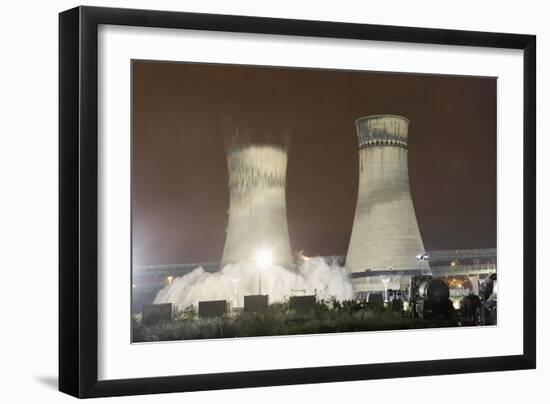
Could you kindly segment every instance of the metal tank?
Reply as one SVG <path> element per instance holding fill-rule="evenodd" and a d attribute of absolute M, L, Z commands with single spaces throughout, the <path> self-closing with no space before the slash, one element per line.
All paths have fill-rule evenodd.
<path fill-rule="evenodd" d="M 449 288 L 445 282 L 440 279 L 421 279 L 425 277 L 413 278 L 411 285 L 410 311 L 413 316 L 425 319 L 427 318 L 441 316 L 447 319 L 451 318 L 454 313 L 454 309 L 452 303 L 449 299 Z"/>
<path fill-rule="evenodd" d="M 221 265 L 232 263 L 251 261 L 257 261 L 259 253 L 264 261 L 286 267 L 292 266 L 293 262 L 289 238 L 286 211 L 286 198 L 285 194 L 286 182 L 287 154 L 285 149 L 279 146 L 264 144 L 247 144 L 230 147 L 227 154 L 229 177 L 230 206 L 228 212 L 228 225 L 226 231 L 226 238 Z"/>
<path fill-rule="evenodd" d="M 356 119 L 356 124 L 359 149 L 359 173 L 358 196 L 352 232 L 346 259 L 346 267 L 352 274 L 368 271 L 371 275 L 367 277 L 353 276 L 354 290 L 357 293 L 368 291 L 379 291 L 389 288 L 396 290 L 403 289 L 410 280 L 408 276 L 391 277 L 390 284 L 388 278 L 372 276 L 373 271 L 403 270 L 423 270 L 430 272 L 427 260 L 419 259 L 425 251 L 417 222 L 410 189 L 408 167 L 408 135 L 409 119 L 395 115 L 373 115 Z"/>
<path fill-rule="evenodd" d="M 428 300 L 435 305 L 440 305 L 447 304 L 450 295 L 448 286 L 442 280 L 438 279 L 434 279 L 432 280 L 426 281 L 421 284 L 418 290 L 418 294 L 424 299 Z"/>

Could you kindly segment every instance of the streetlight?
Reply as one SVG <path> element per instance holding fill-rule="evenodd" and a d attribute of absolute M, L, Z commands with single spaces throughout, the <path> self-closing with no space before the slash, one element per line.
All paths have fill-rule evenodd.
<path fill-rule="evenodd" d="M 239 279 L 237 278 L 232 278 L 231 281 L 234 287 L 234 303 L 236 308 L 238 306 L 237 297 L 237 289 L 239 281 Z"/>
<path fill-rule="evenodd" d="M 419 254 L 416 257 L 417 261 L 427 261 L 429 260 L 429 256 L 426 252 Z M 424 266 L 422 264 L 421 267 L 421 275 L 423 275 Z"/>
<path fill-rule="evenodd" d="M 385 301 L 387 304 L 388 300 L 388 289 L 387 285 L 389 281 L 389 279 L 387 278 L 383 278 L 382 280 L 384 284 L 385 288 Z"/>
<path fill-rule="evenodd" d="M 258 294 L 261 295 L 261 271 L 266 267 L 271 265 L 272 263 L 272 255 L 271 251 L 264 248 L 263 248 L 258 251 L 257 252 L 255 258 L 256 262 L 258 265 L 260 270 L 259 273 L 259 290 Z"/>

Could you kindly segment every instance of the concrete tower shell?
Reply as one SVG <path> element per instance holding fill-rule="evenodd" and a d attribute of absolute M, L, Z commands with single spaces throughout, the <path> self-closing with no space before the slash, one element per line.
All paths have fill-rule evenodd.
<path fill-rule="evenodd" d="M 346 266 L 350 272 L 360 272 L 392 269 L 396 270 L 429 269 L 428 261 L 418 261 L 417 255 L 425 253 L 411 197 L 408 171 L 407 146 L 409 120 L 403 117 L 392 115 L 375 115 L 359 118 L 356 123 L 359 146 L 359 183 L 357 204 L 350 242 L 346 259 Z"/>
<path fill-rule="evenodd" d="M 259 250 L 265 250 L 271 252 L 273 263 L 289 268 L 293 262 L 289 238 L 286 211 L 286 196 L 285 192 L 286 182 L 287 154 L 283 148 L 272 145 L 257 145 L 251 144 L 233 147 L 228 150 L 227 154 L 229 178 L 230 206 L 228 212 L 228 225 L 226 231 L 226 238 L 222 260 L 222 265 L 244 261 L 254 261 Z"/>

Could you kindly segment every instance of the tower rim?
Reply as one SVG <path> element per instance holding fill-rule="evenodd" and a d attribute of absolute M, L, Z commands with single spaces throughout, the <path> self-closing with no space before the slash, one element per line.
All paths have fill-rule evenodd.
<path fill-rule="evenodd" d="M 385 118 L 383 117 L 392 118 L 397 118 L 403 120 L 408 124 L 411 123 L 409 119 L 401 115 L 393 114 L 375 114 L 373 115 L 367 115 L 360 117 L 355 120 L 355 124 L 357 125 L 360 121 L 371 120 L 369 119 Z"/>
<path fill-rule="evenodd" d="M 266 143 L 246 142 L 234 144 L 226 147 L 226 154 L 231 154 L 237 152 L 254 147 L 262 147 L 274 149 L 286 154 L 289 152 L 285 146 L 274 143 Z"/>

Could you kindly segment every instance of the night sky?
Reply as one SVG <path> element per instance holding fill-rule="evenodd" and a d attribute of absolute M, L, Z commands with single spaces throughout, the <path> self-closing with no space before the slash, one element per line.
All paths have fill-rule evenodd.
<path fill-rule="evenodd" d="M 238 132 L 238 140 L 285 144 L 289 152 L 287 175 L 287 213 L 291 245 L 294 251 L 303 250 L 306 255 L 345 255 L 351 232 L 357 195 L 358 177 L 358 149 L 354 120 L 362 116 L 377 114 L 397 114 L 409 118 L 409 170 L 412 195 L 418 222 L 426 250 L 496 247 L 496 78 L 486 78 L 283 68 L 133 61 L 133 189 L 132 204 L 134 265 L 220 261 L 223 250 L 229 203 L 225 150 Z"/>

